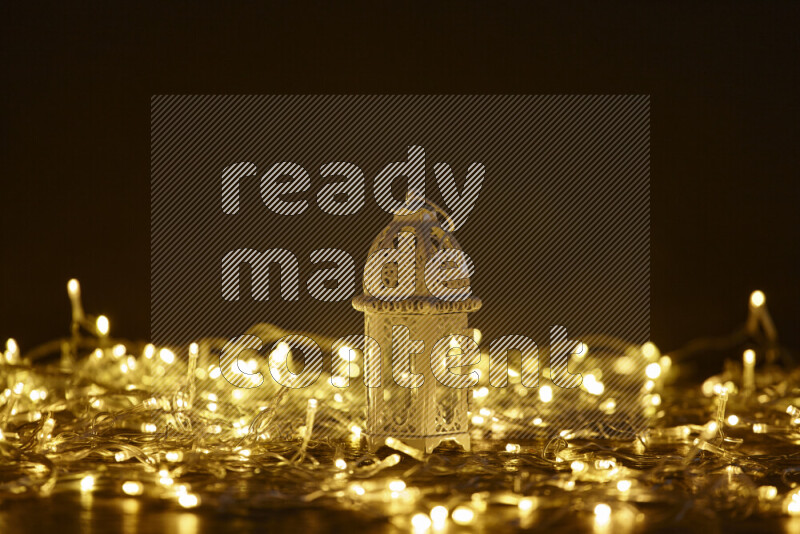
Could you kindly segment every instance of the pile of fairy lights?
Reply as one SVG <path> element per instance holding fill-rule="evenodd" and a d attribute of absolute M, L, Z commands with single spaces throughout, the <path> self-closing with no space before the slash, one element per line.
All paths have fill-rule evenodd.
<path fill-rule="evenodd" d="M 0 365 L 0 498 L 45 498 L 59 492 L 159 500 L 173 507 L 234 511 L 320 506 L 388 519 L 402 528 L 422 532 L 496 521 L 522 526 L 542 523 L 549 509 L 583 513 L 598 528 L 641 521 L 641 507 L 656 504 L 675 513 L 687 501 L 733 515 L 800 515 L 800 401 L 799 372 L 777 362 L 784 356 L 762 292 L 751 294 L 748 319 L 742 331 L 722 340 L 731 347 L 749 343 L 739 362 L 728 362 L 724 370 L 693 389 L 671 385 L 683 358 L 719 344 L 720 340 L 692 345 L 665 356 L 650 342 L 635 352 L 646 360 L 641 395 L 651 426 L 632 437 L 583 435 L 567 430 L 543 440 L 514 440 L 496 428 L 501 412 L 506 429 L 547 423 L 540 418 L 514 422 L 484 387 L 473 391 L 472 422 L 473 452 L 467 453 L 445 448 L 429 456 L 393 437 L 374 455 L 363 445 L 363 399 L 349 390 L 293 391 L 291 403 L 285 387 L 238 389 L 220 378 L 219 363 L 207 358 L 216 341 L 193 343 L 183 356 L 178 349 L 112 339 L 108 318 L 84 314 L 77 280 L 70 280 L 67 286 L 72 305 L 71 335 L 22 354 L 16 342 L 9 338 Z M 601 402 L 603 383 L 593 377 L 583 386 L 586 394 L 597 396 L 600 409 L 614 410 L 608 400 Z M 543 385 L 538 392 L 540 402 L 551 402 L 553 392 Z M 289 357 L 287 347 L 278 347 L 279 356 Z M 277 417 L 295 408 L 295 417 Z"/>

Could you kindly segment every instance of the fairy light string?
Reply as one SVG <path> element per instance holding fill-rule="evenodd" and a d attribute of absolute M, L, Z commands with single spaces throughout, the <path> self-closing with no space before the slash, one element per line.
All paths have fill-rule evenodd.
<path fill-rule="evenodd" d="M 7 340 L 0 364 L 0 497 L 48 498 L 55 490 L 90 495 L 99 491 L 135 498 L 166 501 L 177 508 L 217 507 L 233 480 L 247 485 L 236 497 L 245 508 L 270 502 L 277 507 L 317 502 L 373 517 L 386 518 L 405 529 L 420 533 L 499 520 L 525 528 L 547 520 L 541 511 L 566 509 L 580 514 L 597 528 L 612 532 L 615 524 L 637 518 L 640 505 L 658 503 L 666 507 L 688 502 L 743 514 L 800 516 L 800 472 L 794 459 L 800 440 L 800 372 L 778 365 L 784 358 L 763 292 L 751 294 L 745 326 L 727 341 L 751 340 L 743 356 L 696 388 L 681 388 L 672 383 L 686 355 L 722 341 L 700 342 L 666 356 L 652 344 L 632 349 L 647 360 L 640 401 L 651 415 L 649 428 L 631 439 L 588 434 L 580 429 L 562 429 L 552 438 L 541 440 L 508 439 L 521 429 L 548 425 L 546 412 L 534 416 L 504 407 L 506 399 L 483 386 L 473 389 L 471 412 L 473 452 L 467 453 L 444 447 L 430 455 L 391 436 L 376 455 L 363 444 L 363 398 L 349 388 L 330 387 L 330 392 L 298 395 L 279 385 L 264 390 L 234 388 L 220 376 L 219 363 L 202 356 L 220 343 L 201 339 L 187 347 L 161 347 L 114 338 L 108 317 L 88 315 L 82 307 L 79 281 L 70 279 L 66 288 L 73 312 L 69 336 L 23 353 L 14 338 Z M 615 410 L 599 374 L 583 386 L 602 410 Z M 558 392 L 543 385 L 534 393 L 544 406 L 557 401 Z M 280 414 L 299 403 L 305 405 L 304 419 L 284 422 Z M 597 336 L 578 351 L 578 359 L 587 357 L 609 340 Z M 292 354 L 281 346 L 270 360 L 281 366 Z M 335 429 L 343 439 L 320 438 Z M 175 383 L 174 390 L 159 389 L 156 384 Z M 519 395 L 522 389 L 510 387 L 504 395 Z M 348 361 L 355 361 L 354 351 L 347 351 Z M 264 333 L 274 327 L 259 325 Z"/>

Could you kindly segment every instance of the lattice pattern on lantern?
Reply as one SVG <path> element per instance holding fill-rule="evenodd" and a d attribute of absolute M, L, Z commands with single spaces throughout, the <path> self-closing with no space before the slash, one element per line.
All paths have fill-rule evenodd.
<path fill-rule="evenodd" d="M 471 336 L 467 320 L 467 313 L 481 308 L 481 301 L 474 297 L 456 301 L 440 300 L 431 295 L 425 283 L 425 267 L 436 252 L 445 249 L 461 249 L 454 237 L 442 227 L 434 207 L 428 204 L 412 214 L 397 214 L 389 225 L 377 236 L 369 250 L 369 256 L 380 250 L 397 248 L 401 232 L 411 233 L 415 241 L 415 283 L 413 296 L 397 301 L 384 301 L 367 294 L 355 298 L 353 302 L 355 308 L 365 313 L 365 334 L 378 342 L 381 352 L 367 350 L 365 357 L 365 375 L 371 377 L 380 376 L 380 387 L 367 387 L 367 437 L 373 449 L 380 447 L 387 438 L 397 438 L 412 446 L 430 452 L 443 441 L 454 440 L 467 450 L 470 446 L 468 409 L 472 390 L 455 388 L 439 383 L 431 369 L 431 351 L 436 342 L 451 335 Z M 392 351 L 416 350 L 414 342 L 424 342 L 424 350 L 412 356 L 413 363 L 409 369 L 397 368 L 406 357 L 392 357 Z M 398 283 L 397 267 L 388 262 L 382 269 L 381 278 L 386 287 L 396 287 Z M 412 374 L 424 374 L 422 386 L 410 388 L 397 384 L 396 377 L 405 384 Z M 449 288 L 466 287 L 469 279 L 451 282 Z M 459 350 L 455 345 L 450 354 L 457 359 Z M 393 328 L 395 343 L 393 347 Z"/>

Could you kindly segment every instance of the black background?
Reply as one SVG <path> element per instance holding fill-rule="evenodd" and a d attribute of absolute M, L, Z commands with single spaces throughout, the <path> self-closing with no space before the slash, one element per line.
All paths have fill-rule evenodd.
<path fill-rule="evenodd" d="M 463 1 L 430 4 L 320 3 L 233 3 L 160 2 L 157 7 L 130 2 L 52 4 L 6 2 L 2 8 L 2 248 L 1 337 L 14 336 L 24 348 L 67 333 L 69 312 L 65 283 L 71 276 L 81 279 L 86 309 L 109 315 L 116 335 L 142 339 L 149 330 L 149 107 L 152 94 L 422 93 L 651 94 L 652 266 L 652 336 L 667 351 L 697 336 L 726 333 L 744 321 L 747 297 L 754 288 L 764 289 L 783 342 L 798 347 L 798 157 L 800 4 L 796 2 L 685 3 L 663 2 L 549 4 Z"/>

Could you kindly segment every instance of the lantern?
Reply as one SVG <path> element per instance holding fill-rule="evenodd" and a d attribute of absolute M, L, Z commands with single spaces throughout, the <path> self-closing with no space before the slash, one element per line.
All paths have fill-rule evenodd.
<path fill-rule="evenodd" d="M 380 387 L 367 387 L 367 422 L 366 435 L 371 449 L 376 450 L 390 437 L 430 453 L 442 442 L 450 440 L 457 442 L 467 451 L 470 447 L 468 410 L 472 391 L 469 387 L 452 387 L 444 384 L 431 370 L 431 353 L 438 342 L 450 340 L 449 361 L 460 354 L 460 346 L 454 340 L 469 336 L 471 342 L 472 330 L 468 329 L 467 313 L 481 308 L 481 300 L 471 295 L 455 301 L 432 296 L 425 281 L 425 268 L 437 252 L 450 253 L 461 250 L 453 235 L 444 229 L 437 215 L 445 215 L 440 209 L 428 202 L 414 212 L 398 211 L 388 226 L 377 236 L 370 247 L 369 256 L 388 250 L 397 250 L 401 236 L 408 240 L 410 234 L 414 241 L 413 271 L 414 283 L 410 290 L 411 295 L 398 300 L 378 299 L 368 291 L 367 269 L 365 269 L 365 294 L 354 298 L 353 304 L 356 309 L 365 313 L 365 335 L 378 342 L 364 348 L 365 377 L 380 377 Z M 398 267 L 396 263 L 387 262 L 379 266 L 380 281 L 386 288 L 398 285 Z M 412 348 L 408 361 L 411 365 L 404 370 L 392 367 L 399 362 L 392 352 Z M 423 375 L 424 381 L 417 388 L 396 383 L 405 374 Z M 455 289 L 469 287 L 469 278 L 449 281 L 445 286 Z"/>

